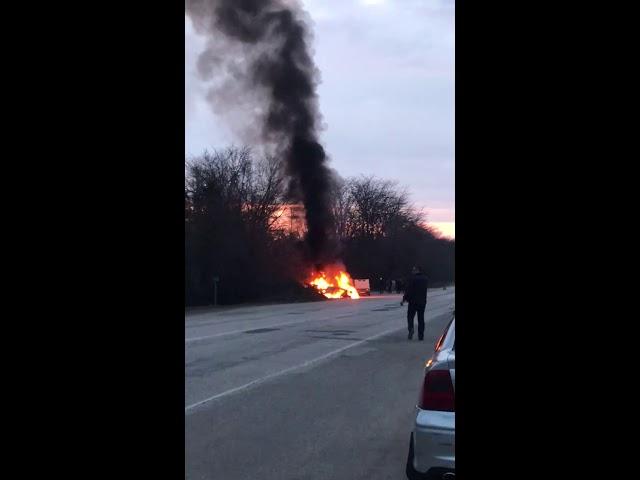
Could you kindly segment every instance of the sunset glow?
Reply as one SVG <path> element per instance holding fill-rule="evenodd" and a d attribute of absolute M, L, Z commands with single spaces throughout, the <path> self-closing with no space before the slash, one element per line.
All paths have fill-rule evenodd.
<path fill-rule="evenodd" d="M 455 239 L 455 222 L 429 222 L 428 225 L 438 230 L 443 236 L 448 238 Z"/>

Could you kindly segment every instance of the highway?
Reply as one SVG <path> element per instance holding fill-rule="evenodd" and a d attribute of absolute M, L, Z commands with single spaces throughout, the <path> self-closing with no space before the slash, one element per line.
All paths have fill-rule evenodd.
<path fill-rule="evenodd" d="M 258 480 L 317 479 L 403 479 L 412 418 L 421 382 L 422 366 L 433 350 L 433 345 L 451 317 L 455 301 L 455 288 L 429 290 L 425 341 L 407 340 L 406 306 L 400 307 L 401 295 L 375 295 L 357 300 L 346 299 L 318 302 L 214 309 L 189 313 L 185 317 L 185 479 Z"/>

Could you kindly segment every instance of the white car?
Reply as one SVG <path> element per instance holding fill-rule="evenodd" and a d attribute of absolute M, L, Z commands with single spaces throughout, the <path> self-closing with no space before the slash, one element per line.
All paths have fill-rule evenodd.
<path fill-rule="evenodd" d="M 433 355 L 425 365 L 425 375 L 419 399 L 413 431 L 411 435 L 406 471 L 408 480 L 455 479 L 455 315 L 438 341 Z"/>

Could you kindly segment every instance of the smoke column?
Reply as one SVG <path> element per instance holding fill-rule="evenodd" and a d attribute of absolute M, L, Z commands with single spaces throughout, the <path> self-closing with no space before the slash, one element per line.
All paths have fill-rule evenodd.
<path fill-rule="evenodd" d="M 305 19 L 305 15 L 298 2 L 283 0 L 186 0 L 186 10 L 197 32 L 207 36 L 207 46 L 198 59 L 198 69 L 202 77 L 213 82 L 208 98 L 215 111 L 222 114 L 244 107 L 244 112 L 234 120 L 245 128 L 245 132 L 253 132 L 264 145 L 271 145 L 274 154 L 283 159 L 289 179 L 289 193 L 293 200 L 303 201 L 306 212 L 307 234 L 305 238 L 308 259 L 316 263 L 331 261 L 335 251 L 333 243 L 333 219 L 330 207 L 330 192 L 332 172 L 327 165 L 327 157 L 317 138 L 321 120 L 316 91 L 319 75 L 309 52 L 309 32 Z"/>

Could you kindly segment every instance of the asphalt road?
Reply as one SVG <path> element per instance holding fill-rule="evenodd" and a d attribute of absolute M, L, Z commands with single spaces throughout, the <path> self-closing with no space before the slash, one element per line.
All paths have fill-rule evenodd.
<path fill-rule="evenodd" d="M 185 318 L 185 479 L 246 480 L 403 479 L 410 431 L 424 363 L 433 351 L 433 346 L 451 316 L 455 299 L 455 288 L 430 291 L 427 309 L 425 342 L 406 340 L 406 307 L 399 307 L 400 295 L 389 295 L 311 303 L 248 307 L 190 314 Z"/>

